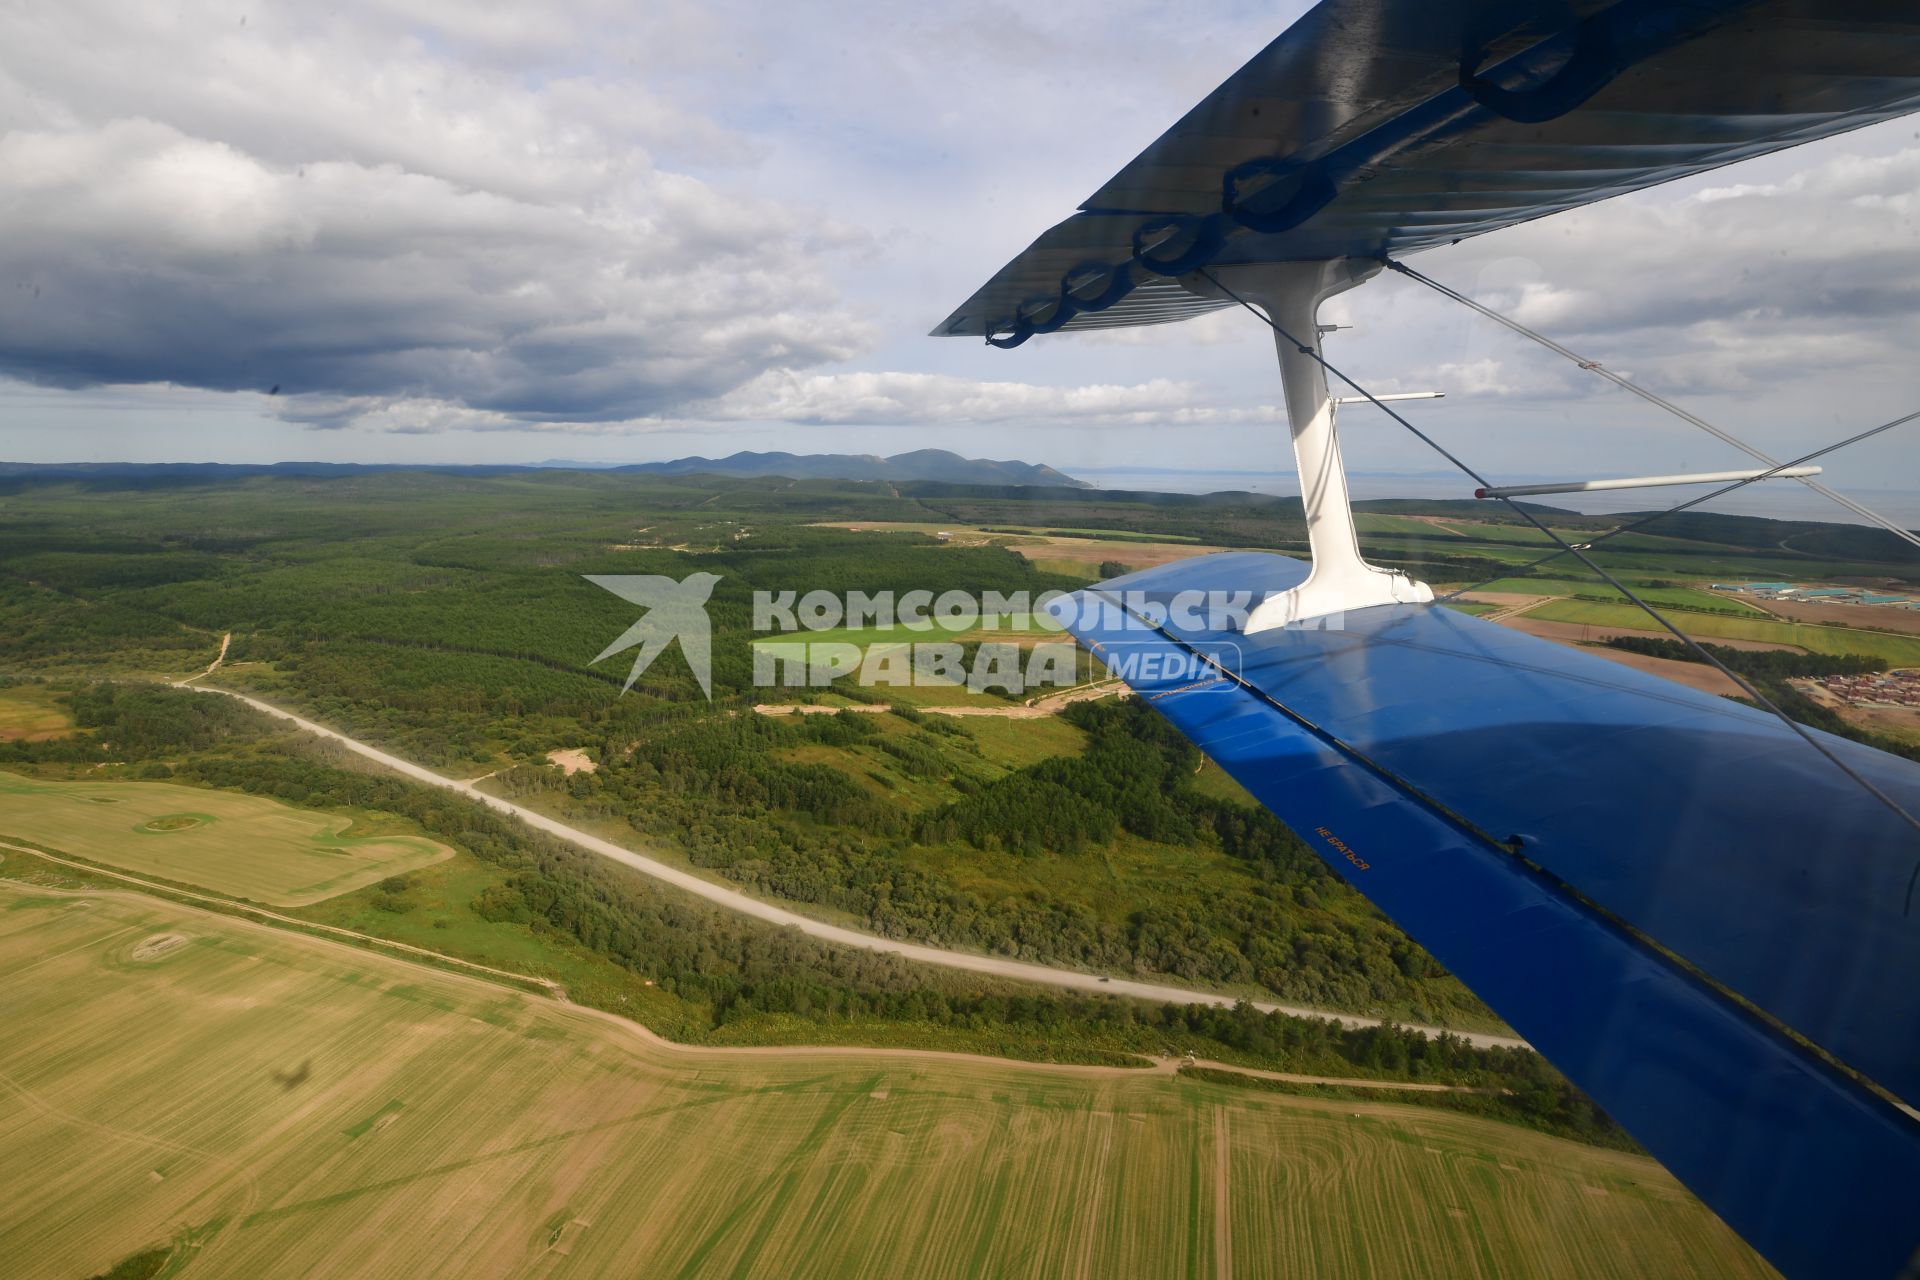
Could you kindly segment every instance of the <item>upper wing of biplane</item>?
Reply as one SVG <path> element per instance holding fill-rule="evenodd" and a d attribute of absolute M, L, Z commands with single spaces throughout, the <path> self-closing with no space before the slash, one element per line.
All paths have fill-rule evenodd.
<path fill-rule="evenodd" d="M 1175 321 L 1229 304 L 1186 291 L 1174 279 L 1199 265 L 1403 255 L 1898 116 L 1920 107 L 1920 9 L 1900 0 L 1325 0 L 1245 65 L 1083 203 L 1080 211 L 1043 234 L 933 330 L 935 336 L 1007 335 Z"/>
<path fill-rule="evenodd" d="M 1060 606 L 1070 629 L 1556 1064 L 1781 1270 L 1792 1276 L 1920 1275 L 1920 797 L 1920 765 L 1437 606 L 1426 586 L 1363 562 L 1357 548 L 1313 321 L 1319 300 L 1366 277 L 1379 261 L 1896 116 L 1920 107 L 1920 5 L 1882 0 L 1324 0 L 934 330 L 1012 345 L 1057 329 L 1174 321 L 1248 296 L 1275 327 L 1313 562 L 1242 553 L 1187 560 L 1101 584 Z M 1265 601 L 1236 626 L 1167 607 L 1185 593 L 1218 591 Z"/>

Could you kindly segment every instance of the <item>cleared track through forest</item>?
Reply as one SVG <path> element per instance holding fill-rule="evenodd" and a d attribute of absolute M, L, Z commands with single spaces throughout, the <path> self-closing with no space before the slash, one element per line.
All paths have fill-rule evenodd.
<path fill-rule="evenodd" d="M 526 807 L 482 791 L 470 783 L 450 778 L 271 704 L 233 690 L 180 682 L 179 687 L 234 698 L 265 714 L 289 722 L 306 731 L 337 742 L 360 755 L 416 781 L 456 792 L 573 844 L 728 909 L 835 944 L 897 955 L 912 961 L 1093 994 L 1113 994 L 1162 1003 L 1231 1007 L 1239 997 L 1037 964 L 885 938 L 817 920 L 717 884 Z M 1252 1000 L 1261 1011 L 1328 1019 L 1353 1027 L 1382 1025 L 1384 1020 L 1361 1015 Z M 1478 1047 L 1527 1047 L 1524 1041 L 1511 1037 L 1403 1023 L 1399 1024 L 1432 1035 L 1450 1033 Z"/>

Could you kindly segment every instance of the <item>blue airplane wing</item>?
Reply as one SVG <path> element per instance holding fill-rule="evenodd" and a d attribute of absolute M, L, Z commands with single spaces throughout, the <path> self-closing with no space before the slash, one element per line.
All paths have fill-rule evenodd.
<path fill-rule="evenodd" d="M 1057 610 L 1073 633 L 1582 1088 L 1724 1219 L 1789 1276 L 1895 1276 L 1920 1250 L 1920 1120 L 1863 1082 L 1910 1101 L 1920 1097 L 1920 926 L 1906 899 L 1920 854 L 1910 828 L 1779 722 L 1762 712 L 1435 605 L 1388 606 L 1250 636 L 1173 606 L 1199 592 L 1282 591 L 1305 578 L 1305 563 L 1267 554 L 1228 552 L 1131 574 L 1069 597 Z M 1920 810 L 1920 766 L 1829 736 L 1825 743 L 1908 808 Z"/>
<path fill-rule="evenodd" d="M 1176 321 L 1228 304 L 1184 290 L 1177 277 L 1206 265 L 1404 255 L 1895 117 L 1920 107 L 1920 9 L 1907 0 L 1324 0 L 1219 86 L 1060 223 L 1009 262 L 931 332 L 936 336 L 1014 335 Z"/>

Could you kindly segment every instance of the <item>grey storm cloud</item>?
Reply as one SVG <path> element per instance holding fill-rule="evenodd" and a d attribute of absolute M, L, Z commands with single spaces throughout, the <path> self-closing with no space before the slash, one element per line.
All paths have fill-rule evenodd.
<path fill-rule="evenodd" d="M 180 20 L 148 33 L 142 95 L 99 82 L 101 67 L 49 28 L 85 26 L 85 13 L 28 21 L 17 9 L 0 21 L 0 42 L 45 56 L 15 58 L 0 87 L 0 223 L 0 373 L 58 387 L 167 382 L 220 390 L 286 389 L 285 416 L 327 422 L 337 405 L 416 397 L 532 420 L 596 421 L 637 417 L 723 394 L 763 373 L 847 359 L 870 342 L 870 328 L 839 302 L 827 270 L 833 239 L 856 246 L 859 238 L 772 202 L 654 166 L 643 143 L 649 119 L 644 95 L 622 130 L 590 85 L 531 92 L 483 66 L 454 68 L 403 40 L 383 54 L 322 30 L 272 35 Z M 100 27 L 133 19 L 95 14 Z"/>
<path fill-rule="evenodd" d="M 1182 325 L 1047 339 L 1010 353 L 923 338 L 926 328 L 1306 7 L 1169 6 L 1142 0 L 1063 0 L 1058 4 L 768 6 L 744 0 L 583 0 L 548 6 L 467 5 L 451 0 L 342 0 L 326 6 L 28 0 L 0 11 L 0 378 L 74 390 L 65 403 L 107 405 L 144 387 L 282 393 L 235 410 L 312 428 L 360 428 L 332 449 L 400 450 L 373 437 L 484 431 L 500 457 L 519 431 L 727 433 L 758 448 L 797 428 L 850 441 L 862 430 L 965 428 L 979 453 L 1021 452 L 1052 428 L 1056 462 L 1126 450 L 1157 460 L 1178 428 L 1181 454 L 1233 458 L 1279 414 L 1269 337 L 1252 317 L 1225 313 Z M 1417 256 L 1414 264 L 1669 394 L 1700 397 L 1741 426 L 1801 438 L 1828 405 L 1827 385 L 1877 413 L 1909 398 L 1920 286 L 1920 148 L 1911 122 L 1897 122 Z M 1631 421 L 1597 381 L 1403 281 L 1385 279 L 1331 303 L 1342 363 L 1377 388 L 1447 390 L 1440 420 L 1546 470 L 1583 456 L 1578 427 Z M 16 389 L 15 448 L 54 400 Z"/>
<path fill-rule="evenodd" d="M 1696 179 L 1677 190 L 1655 191 L 1590 206 L 1410 260 L 1410 264 L 1537 329 L 1678 393 L 1737 392 L 1819 376 L 1890 376 L 1906 362 L 1917 332 L 1913 298 L 1920 297 L 1920 147 L 1904 146 L 1883 155 L 1858 154 L 1861 139 L 1845 138 Z M 1591 385 L 1544 357 L 1523 362 L 1528 395 Z M 1401 324 L 1426 329 L 1464 320 L 1452 304 L 1424 294 L 1407 302 Z"/>

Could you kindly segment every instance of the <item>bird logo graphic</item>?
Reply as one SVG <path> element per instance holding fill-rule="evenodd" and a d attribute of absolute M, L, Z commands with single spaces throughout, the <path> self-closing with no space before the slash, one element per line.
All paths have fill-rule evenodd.
<path fill-rule="evenodd" d="M 681 642 L 682 653 L 707 698 L 711 701 L 711 625 L 705 606 L 720 576 L 698 571 L 679 581 L 660 575 L 584 575 L 588 581 L 648 611 L 593 660 L 590 666 L 635 646 L 640 646 L 621 693 L 630 690 L 637 679 L 676 638 Z"/>

